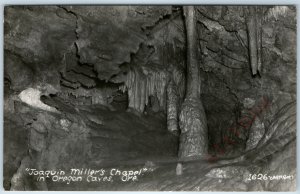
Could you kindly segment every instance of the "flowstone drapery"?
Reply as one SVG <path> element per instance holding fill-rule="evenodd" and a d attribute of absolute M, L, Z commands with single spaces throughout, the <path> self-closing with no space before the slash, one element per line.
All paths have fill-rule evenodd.
<path fill-rule="evenodd" d="M 127 90 L 128 92 L 128 96 L 129 102 L 128 107 L 138 111 L 143 112 L 146 105 L 148 105 L 150 95 L 151 96 L 155 96 L 159 99 L 160 107 L 164 107 L 165 101 L 165 88 L 166 84 L 167 76 L 163 71 L 159 72 L 155 71 L 149 72 L 146 74 L 137 70 L 130 70 L 126 76 L 125 80 L 124 85 L 120 86 L 120 90 L 124 92 Z"/>

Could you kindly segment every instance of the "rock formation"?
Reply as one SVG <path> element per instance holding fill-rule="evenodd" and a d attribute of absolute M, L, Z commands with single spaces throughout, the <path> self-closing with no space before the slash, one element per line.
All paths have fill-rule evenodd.
<path fill-rule="evenodd" d="M 3 183 L 5 190 L 91 190 L 222 191 L 293 191 L 296 187 L 296 29 L 296 6 L 232 6 L 228 5 L 166 6 L 73 6 L 69 5 L 57 6 L 19 6 L 4 7 L 4 138 Z M 39 177 L 28 173 L 27 168 L 69 172 L 70 168 L 105 170 L 118 169 L 126 172 L 144 170 L 136 181 L 123 181 L 119 175 L 110 178 L 96 177 L 95 182 L 87 182 L 85 175 L 82 182 L 71 181 L 67 172 L 65 181 L 53 181 L 53 175 L 37 182 Z"/>
<path fill-rule="evenodd" d="M 205 112 L 200 98 L 200 94 L 199 90 L 200 86 L 199 72 L 197 52 L 197 47 L 196 20 L 196 11 L 193 5 L 184 7 L 185 23 L 187 34 L 187 84 L 186 95 L 183 103 L 181 108 L 180 117 L 180 121 L 179 125 L 181 130 L 180 138 L 179 153 L 179 157 L 183 159 L 190 157 L 197 156 L 203 156 L 207 154 L 208 150 L 208 141 L 207 124 Z"/>

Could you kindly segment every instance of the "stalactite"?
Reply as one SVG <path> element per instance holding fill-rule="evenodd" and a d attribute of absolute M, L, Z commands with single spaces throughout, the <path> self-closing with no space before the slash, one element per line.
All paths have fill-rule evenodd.
<path fill-rule="evenodd" d="M 174 134 L 178 134 L 178 96 L 176 92 L 175 84 L 173 80 L 170 80 L 170 81 L 167 87 L 167 125 L 168 131 L 169 131 Z"/>
<path fill-rule="evenodd" d="M 109 89 L 104 89 L 102 90 L 97 88 L 89 89 L 85 89 L 81 87 L 80 87 L 77 89 L 72 89 L 65 87 L 63 87 L 63 92 L 59 93 L 59 97 L 60 96 L 66 99 L 71 95 L 75 97 L 76 98 L 83 98 L 81 97 L 87 98 L 91 98 L 91 104 L 98 104 L 107 105 L 109 104 L 108 99 L 107 97 L 111 96 L 113 90 L 108 88 Z"/>
<path fill-rule="evenodd" d="M 251 6 L 249 7 L 248 8 L 248 14 L 246 23 L 247 23 L 248 40 L 249 50 L 249 55 L 252 73 L 255 76 L 258 72 L 261 73 L 262 63 L 262 40 L 261 23 L 262 17 L 261 10 L 255 6 Z"/>
<path fill-rule="evenodd" d="M 186 86 L 186 81 L 185 70 L 182 68 L 178 68 L 178 67 L 173 69 L 172 76 L 174 82 L 176 86 L 177 95 L 179 96 L 179 103 L 182 103 L 185 96 Z"/>
<path fill-rule="evenodd" d="M 165 101 L 166 103 L 165 96 L 166 96 L 165 91 L 167 80 L 167 73 L 163 71 L 150 71 L 147 73 L 135 69 L 128 71 L 126 79 L 124 85 L 120 86 L 120 90 L 124 92 L 127 90 L 128 92 L 129 103 L 128 107 L 132 108 L 140 112 L 143 112 L 146 105 L 148 105 L 150 96 L 155 96 L 159 99 L 160 107 L 165 108 Z"/>
<path fill-rule="evenodd" d="M 261 75 L 262 71 L 262 12 L 263 12 L 262 8 L 257 6 L 256 11 L 256 20 L 257 24 L 256 28 L 257 34 L 256 32 L 257 36 L 257 52 L 258 62 L 257 60 L 258 66 L 258 71 Z"/>
<path fill-rule="evenodd" d="M 182 103 L 184 97 L 185 87 L 185 80 L 184 71 L 175 67 L 171 67 L 173 68 L 173 72 L 171 73 L 170 80 L 167 86 L 167 130 L 173 134 L 177 135 L 179 134 L 178 121 L 179 113 L 179 109 Z"/>
<path fill-rule="evenodd" d="M 285 17 L 287 14 L 289 10 L 289 7 L 287 6 L 275 6 L 272 8 L 268 9 L 268 10 L 264 17 L 262 18 L 267 21 L 268 20 L 272 19 L 270 18 L 275 18 L 275 20 L 278 20 L 280 16 L 281 16 Z"/>
<path fill-rule="evenodd" d="M 195 10 L 193 6 L 184 6 L 185 23 L 187 32 L 187 87 L 186 96 L 184 101 L 182 107 L 179 119 L 179 124 L 181 132 L 180 137 L 179 154 L 178 152 L 179 158 L 183 160 L 192 157 L 200 157 L 206 155 L 208 150 L 208 137 L 206 116 L 204 110 L 200 97 L 199 88 L 200 83 L 198 62 L 197 55 L 197 46 L 196 25 L 196 21 Z"/>
<path fill-rule="evenodd" d="M 254 6 L 250 6 L 249 9 L 249 15 L 247 19 L 247 27 L 248 33 L 249 55 L 251 67 L 252 73 L 254 75 L 258 74 L 257 73 L 258 63 L 257 65 L 258 60 L 257 51 L 257 37 L 256 22 L 256 18 L 255 13 L 256 11 Z"/>

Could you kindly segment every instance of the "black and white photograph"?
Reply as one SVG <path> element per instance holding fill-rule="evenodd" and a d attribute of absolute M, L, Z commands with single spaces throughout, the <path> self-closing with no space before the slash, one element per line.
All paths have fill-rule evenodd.
<path fill-rule="evenodd" d="M 296 148 L 296 125 L 297 5 L 161 5 L 81 5 L 63 4 L 59 5 L 5 5 L 3 21 L 3 88 L 3 186 L 6 191 L 219 191 L 296 191 L 297 173 Z"/>

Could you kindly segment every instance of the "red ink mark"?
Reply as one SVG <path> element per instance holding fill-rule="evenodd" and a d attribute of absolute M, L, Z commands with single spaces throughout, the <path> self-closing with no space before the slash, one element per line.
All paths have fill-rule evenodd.
<path fill-rule="evenodd" d="M 248 129 L 250 126 L 251 128 L 251 126 L 254 121 L 254 119 L 252 119 L 246 116 L 245 116 L 241 118 L 238 122 L 239 125 L 246 129 Z"/>
<path fill-rule="evenodd" d="M 213 146 L 219 154 L 223 155 L 225 152 L 225 150 L 221 148 L 220 148 L 218 144 L 213 144 Z"/>
<path fill-rule="evenodd" d="M 252 116 L 245 116 L 238 120 L 237 124 L 241 126 L 245 129 L 250 128 L 253 123 L 254 122 L 256 117 L 268 107 L 270 106 L 270 103 L 268 97 L 264 96 L 262 98 L 262 102 L 258 105 L 254 107 L 250 110 L 247 112 Z M 241 133 L 237 130 L 237 126 L 235 125 L 236 126 L 232 126 L 227 130 L 229 131 L 233 134 L 238 137 L 240 134 Z M 230 144 L 234 145 L 234 144 L 238 143 L 236 142 L 228 137 L 229 136 L 224 136 L 223 139 L 223 143 L 224 141 L 225 145 Z M 219 154 L 223 155 L 225 153 L 225 149 L 220 148 L 218 145 L 219 144 L 213 144 L 213 146 Z M 207 160 L 210 162 L 215 162 L 217 159 L 217 157 L 213 156 L 210 155 Z"/>
<path fill-rule="evenodd" d="M 209 155 L 207 159 L 207 160 L 209 163 L 213 163 L 217 161 L 218 158 L 215 156 Z"/>
<path fill-rule="evenodd" d="M 236 143 L 236 142 L 232 140 L 227 136 L 226 135 L 223 139 L 223 141 L 225 144 L 226 145 L 227 144 L 232 145 Z"/>

